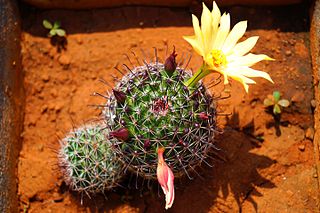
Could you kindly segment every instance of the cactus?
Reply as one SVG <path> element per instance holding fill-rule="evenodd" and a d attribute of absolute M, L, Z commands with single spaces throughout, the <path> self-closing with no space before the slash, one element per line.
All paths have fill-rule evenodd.
<path fill-rule="evenodd" d="M 175 55 L 174 51 L 164 63 L 154 62 L 133 68 L 128 74 L 124 75 L 122 79 L 115 87 L 112 94 L 108 97 L 107 106 L 104 112 L 104 117 L 110 128 L 110 140 L 113 144 L 113 148 L 117 154 L 119 158 L 129 170 L 147 179 L 156 179 L 157 157 L 157 150 L 160 146 L 165 148 L 164 156 L 169 167 L 171 167 L 176 178 L 186 173 L 189 177 L 189 172 L 206 159 L 209 150 L 212 146 L 215 127 L 215 102 L 201 82 L 196 83 L 194 87 L 187 87 L 183 83 L 191 77 L 191 72 L 176 66 Z"/>
<path fill-rule="evenodd" d="M 121 177 L 127 169 L 136 174 L 148 179 L 157 179 L 165 195 L 166 209 L 170 208 L 173 204 L 175 195 L 174 186 L 174 178 L 186 175 L 190 178 L 189 171 L 195 171 L 195 167 L 203 162 L 207 164 L 206 159 L 210 150 L 213 146 L 216 126 L 216 98 L 212 98 L 201 80 L 213 72 L 218 73 L 224 78 L 224 84 L 228 84 L 229 77 L 240 82 L 247 93 L 250 84 L 256 84 L 252 77 L 262 77 L 274 83 L 268 73 L 250 68 L 259 61 L 273 59 L 263 54 L 256 55 L 248 52 L 256 45 L 258 36 L 251 37 L 239 43 L 239 39 L 243 36 L 247 27 L 247 21 L 239 22 L 230 32 L 230 15 L 225 13 L 221 17 L 221 12 L 214 1 L 211 13 L 204 3 L 201 19 L 201 26 L 196 16 L 192 17 L 195 35 L 183 37 L 203 59 L 202 65 L 194 75 L 189 71 L 177 66 L 175 59 L 177 55 L 175 51 L 166 59 L 164 64 L 158 62 L 157 52 L 155 52 L 156 61 L 137 66 L 131 69 L 125 65 L 130 72 L 124 75 L 114 88 L 108 97 L 102 94 L 96 93 L 97 95 L 107 98 L 107 104 L 98 106 L 105 107 L 102 115 L 108 127 L 95 126 L 80 129 L 70 133 L 63 141 L 60 153 L 60 164 L 64 171 L 66 181 L 75 191 L 99 192 L 116 186 Z"/>
<path fill-rule="evenodd" d="M 99 193 L 117 186 L 123 175 L 123 167 L 110 148 L 111 142 L 105 138 L 108 134 L 108 130 L 100 124 L 95 125 L 87 125 L 70 132 L 61 142 L 61 147 L 58 155 L 59 159 L 59 165 L 62 170 L 64 179 L 68 186 L 69 185 L 72 190 L 80 192 L 84 192 L 87 194 Z"/>

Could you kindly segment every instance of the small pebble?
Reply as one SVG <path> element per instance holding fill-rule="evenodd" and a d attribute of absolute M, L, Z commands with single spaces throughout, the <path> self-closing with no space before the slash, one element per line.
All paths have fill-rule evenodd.
<path fill-rule="evenodd" d="M 254 108 L 256 106 L 257 102 L 256 101 L 252 101 L 251 103 L 251 107 Z"/>
<path fill-rule="evenodd" d="M 163 44 L 167 45 L 168 44 L 168 40 L 165 38 L 163 39 L 162 40 Z"/>
<path fill-rule="evenodd" d="M 300 151 L 304 151 L 305 150 L 305 146 L 306 145 L 302 144 L 298 146 L 298 148 Z"/>
<path fill-rule="evenodd" d="M 81 36 L 78 35 L 76 36 L 75 37 L 76 42 L 80 45 L 83 44 L 83 40 L 82 40 Z"/>
<path fill-rule="evenodd" d="M 285 51 L 285 53 L 286 56 L 291 56 L 292 54 L 293 53 L 289 50 Z"/>
<path fill-rule="evenodd" d="M 66 55 L 61 55 L 58 60 L 61 65 L 69 65 L 70 63 L 70 57 Z"/>
<path fill-rule="evenodd" d="M 44 145 L 43 144 L 39 144 L 38 147 L 38 151 L 41 152 L 44 150 Z"/>
<path fill-rule="evenodd" d="M 57 113 L 61 111 L 61 110 L 64 106 L 64 104 L 62 103 L 57 103 L 54 108 L 54 109 Z"/>
<path fill-rule="evenodd" d="M 53 192 L 53 198 L 54 202 L 59 202 L 63 201 L 63 195 L 62 197 L 59 193 L 55 192 L 54 194 Z"/>
<path fill-rule="evenodd" d="M 314 136 L 314 128 L 313 127 L 309 127 L 306 131 L 305 133 L 305 137 L 308 139 L 313 140 Z"/>
<path fill-rule="evenodd" d="M 51 95 L 55 98 L 58 97 L 58 93 L 57 89 L 54 88 L 50 90 Z"/>
<path fill-rule="evenodd" d="M 50 75 L 49 77 L 48 73 L 44 73 L 41 75 L 41 80 L 42 78 L 43 82 L 48 82 L 50 79 Z"/>
<path fill-rule="evenodd" d="M 267 41 L 270 41 L 271 37 L 270 35 L 267 35 L 266 38 Z"/>
<path fill-rule="evenodd" d="M 138 46 L 138 44 L 136 43 L 132 43 L 128 46 L 130 46 L 130 48 L 134 48 Z"/>
<path fill-rule="evenodd" d="M 41 112 L 42 114 L 46 112 L 48 110 L 48 106 L 47 105 L 43 105 L 41 108 Z"/>

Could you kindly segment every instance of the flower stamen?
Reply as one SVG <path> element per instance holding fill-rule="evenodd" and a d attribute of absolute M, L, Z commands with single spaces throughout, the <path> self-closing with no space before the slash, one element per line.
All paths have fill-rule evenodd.
<path fill-rule="evenodd" d="M 216 68 L 218 68 L 226 66 L 227 62 L 225 54 L 220 50 L 215 49 L 213 50 L 209 53 L 210 55 L 210 59 L 212 60 L 213 64 Z"/>

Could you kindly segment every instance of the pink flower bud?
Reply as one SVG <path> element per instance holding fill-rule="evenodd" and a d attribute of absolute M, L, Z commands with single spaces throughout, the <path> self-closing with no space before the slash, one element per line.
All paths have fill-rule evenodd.
<path fill-rule="evenodd" d="M 175 59 L 177 55 L 175 52 L 175 48 L 172 53 L 170 55 L 165 61 L 164 67 L 165 71 L 169 74 L 167 75 L 172 75 L 175 70 L 176 70 L 177 64 Z"/>
<path fill-rule="evenodd" d="M 202 120 L 208 120 L 209 116 L 208 114 L 204 112 L 200 112 L 198 115 L 198 117 Z"/>
<path fill-rule="evenodd" d="M 125 128 L 123 127 L 119 129 L 111 132 L 109 133 L 110 137 L 113 137 L 123 141 L 127 141 L 129 138 L 129 131 Z"/>
<path fill-rule="evenodd" d="M 172 171 L 165 162 L 163 158 L 163 156 L 164 148 L 159 148 L 158 151 L 158 159 L 157 174 L 157 178 L 160 185 L 165 195 L 165 200 L 166 202 L 165 209 L 171 208 L 172 205 L 174 201 L 175 192 L 174 191 L 174 176 Z"/>
<path fill-rule="evenodd" d="M 118 103 L 123 104 L 125 102 L 126 98 L 126 94 L 124 92 L 116 90 L 113 89 L 113 93 Z"/>

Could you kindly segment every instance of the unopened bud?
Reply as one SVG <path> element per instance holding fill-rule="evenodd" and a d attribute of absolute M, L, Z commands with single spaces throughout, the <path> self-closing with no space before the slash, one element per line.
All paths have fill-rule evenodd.
<path fill-rule="evenodd" d="M 110 137 L 113 137 L 123 141 L 127 141 L 129 138 L 129 131 L 125 128 L 120 128 L 120 129 L 113 131 L 109 133 Z"/>
<path fill-rule="evenodd" d="M 170 55 L 165 61 L 164 68 L 168 75 L 171 76 L 176 69 L 177 65 L 175 58 L 176 58 L 177 54 L 175 52 L 175 48 L 172 53 Z"/>
<path fill-rule="evenodd" d="M 118 103 L 123 104 L 125 102 L 126 98 L 126 94 L 124 92 L 116 90 L 113 89 L 113 93 Z"/>

